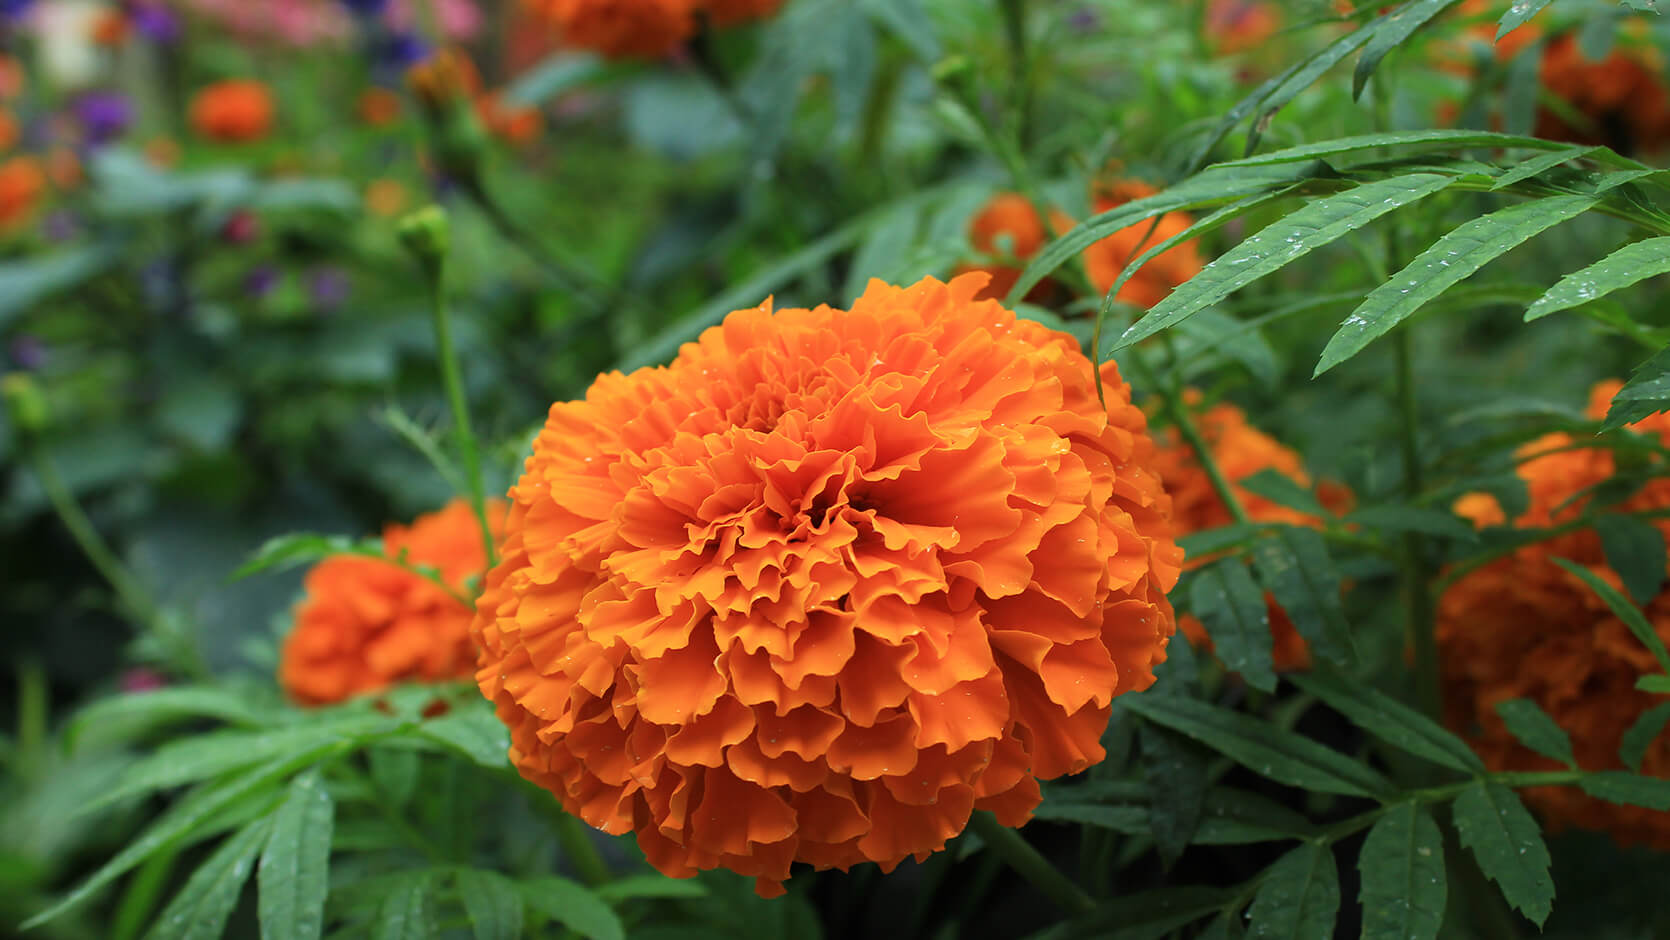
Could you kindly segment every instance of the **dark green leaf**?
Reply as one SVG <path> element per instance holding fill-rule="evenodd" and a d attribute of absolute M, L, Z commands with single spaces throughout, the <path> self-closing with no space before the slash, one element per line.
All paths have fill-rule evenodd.
<path fill-rule="evenodd" d="M 1176 353 L 1183 363 L 1185 379 L 1219 368 L 1219 363 L 1208 353 L 1219 352 L 1224 357 L 1242 365 L 1250 375 L 1266 386 L 1275 386 L 1281 375 L 1281 366 L 1275 351 L 1265 338 L 1257 322 L 1243 320 L 1215 310 L 1201 311 L 1179 324 L 1175 334 L 1178 338 Z"/>
<path fill-rule="evenodd" d="M 1606 602 L 1610 609 L 1653 654 L 1664 671 L 1670 672 L 1670 652 L 1653 626 L 1629 599 L 1589 569 L 1562 558 L 1553 558 L 1554 562 L 1581 580 Z"/>
<path fill-rule="evenodd" d="M 1620 747 L 1620 755 L 1625 764 L 1633 771 L 1640 772 L 1646 752 L 1663 731 L 1666 723 L 1670 721 L 1670 702 L 1662 702 L 1644 712 L 1623 735 Z"/>
<path fill-rule="evenodd" d="M 342 554 L 351 554 L 381 558 L 386 557 L 381 540 L 373 538 L 360 539 L 311 533 L 292 533 L 274 537 L 261 545 L 246 563 L 236 570 L 231 577 L 235 580 L 269 570 L 280 570 Z"/>
<path fill-rule="evenodd" d="M 1265 598 L 1239 559 L 1226 559 L 1212 564 L 1190 575 L 1189 610 L 1200 618 L 1219 658 L 1227 668 L 1242 675 L 1249 685 L 1267 692 L 1274 692 L 1276 680 L 1272 667 L 1272 641 Z"/>
<path fill-rule="evenodd" d="M 1655 413 L 1670 409 L 1670 348 L 1664 348 L 1633 371 L 1630 380 L 1615 394 L 1603 424 L 1606 429 L 1613 429 L 1637 422 Z"/>
<path fill-rule="evenodd" d="M 56 293 L 76 286 L 103 272 L 117 260 L 118 253 L 105 245 L 69 250 L 43 257 L 35 256 L 0 263 L 0 327 L 4 327 L 12 318 L 35 307 Z"/>
<path fill-rule="evenodd" d="M 1266 777 L 1295 787 L 1355 796 L 1372 796 L 1386 792 L 1389 784 L 1377 772 L 1355 760 L 1303 736 L 1243 714 L 1195 700 L 1138 694 L 1120 698 L 1127 709 L 1186 734 Z"/>
<path fill-rule="evenodd" d="M 1340 901 L 1337 867 L 1331 849 L 1325 845 L 1307 841 L 1285 854 L 1265 873 L 1250 910 L 1249 937 L 1276 940 L 1325 940 L 1332 937 Z"/>
<path fill-rule="evenodd" d="M 1311 490 L 1297 483 L 1289 476 L 1273 468 L 1265 468 L 1236 482 L 1240 487 L 1280 505 L 1317 517 L 1325 517 L 1329 515 Z"/>
<path fill-rule="evenodd" d="M 1392 808 L 1376 822 L 1364 842 L 1359 859 L 1364 940 L 1432 940 L 1437 936 L 1446 905 L 1447 891 L 1442 835 L 1428 812 L 1413 801 Z"/>
<path fill-rule="evenodd" d="M 1500 41 L 1503 37 L 1529 20 L 1543 8 L 1548 5 L 1551 0 L 1514 0 L 1501 18 L 1496 40 Z"/>
<path fill-rule="evenodd" d="M 1279 526 L 1254 546 L 1253 565 L 1259 580 L 1285 612 L 1314 654 L 1337 664 L 1346 664 L 1355 658 L 1355 644 L 1341 602 L 1341 580 L 1321 534 L 1311 529 L 1293 526 Z"/>
<path fill-rule="evenodd" d="M 247 825 L 225 841 L 193 874 L 158 917 L 148 936 L 154 940 L 217 940 L 224 935 L 226 923 L 235 907 L 251 869 L 269 834 L 272 822 L 270 818 L 261 818 Z"/>
<path fill-rule="evenodd" d="M 625 929 L 616 913 L 594 893 L 576 882 L 556 876 L 548 876 L 521 883 L 519 887 L 531 908 L 546 919 L 553 920 L 592 940 L 625 940 Z"/>
<path fill-rule="evenodd" d="M 1527 699 L 1514 699 L 1497 703 L 1495 709 L 1504 721 L 1508 729 L 1519 742 L 1537 753 L 1575 768 L 1576 762 L 1569 736 L 1535 703 Z"/>
<path fill-rule="evenodd" d="M 1216 787 L 1208 792 L 1203 803 L 1202 815 L 1193 840 L 1195 844 L 1210 845 L 1244 844 L 1309 838 L 1315 835 L 1315 828 L 1305 817 L 1275 801 L 1252 792 L 1225 787 Z"/>
<path fill-rule="evenodd" d="M 1130 835 L 1145 835 L 1151 833 L 1150 812 L 1146 806 L 1132 805 L 1111 805 L 1063 802 L 1057 803 L 1046 800 L 1037 807 L 1034 814 L 1035 818 L 1047 821 L 1074 822 Z"/>
<path fill-rule="evenodd" d="M 1608 513 L 1598 516 L 1595 521 L 1595 528 L 1601 539 L 1607 563 L 1619 576 L 1625 587 L 1638 604 L 1645 605 L 1659 594 L 1670 560 L 1667 556 L 1665 537 L 1657 527 L 1645 520 L 1634 516 Z"/>
<path fill-rule="evenodd" d="M 860 0 L 859 7 L 884 28 L 909 46 L 921 63 L 937 63 L 942 56 L 942 48 L 937 36 L 932 18 L 922 0 Z"/>
<path fill-rule="evenodd" d="M 1518 148 L 1546 150 L 1567 148 L 1568 144 L 1531 137 L 1461 129 L 1432 129 L 1428 130 L 1383 132 L 1352 136 L 1305 144 L 1265 154 L 1217 164 L 1212 170 L 1224 170 L 1267 166 L 1284 163 L 1304 162 L 1389 148 L 1406 149 L 1416 153 L 1481 148 L 1501 149 Z"/>
<path fill-rule="evenodd" d="M 1540 926 L 1551 912 L 1555 888 L 1549 874 L 1550 858 L 1537 824 L 1514 793 L 1502 785 L 1486 781 L 1480 781 L 1462 792 L 1454 803 L 1454 823 L 1463 846 L 1471 849 L 1482 871 L 1498 884 L 1508 902 Z"/>
<path fill-rule="evenodd" d="M 1125 348 L 1186 318 L 1314 250 L 1331 243 L 1393 210 L 1439 191 L 1454 182 L 1451 177 L 1426 172 L 1378 180 L 1307 204 L 1254 234 L 1208 264 L 1201 272 L 1174 290 L 1120 337 L 1115 348 Z"/>
<path fill-rule="evenodd" d="M 1335 676 L 1318 671 L 1291 677 L 1294 684 L 1346 717 L 1359 727 L 1394 746 L 1440 765 L 1465 773 L 1483 772 L 1484 764 L 1467 744 L 1426 716 L 1364 683 L 1344 681 Z"/>
<path fill-rule="evenodd" d="M 1153 724 L 1143 723 L 1139 729 L 1144 779 L 1148 787 L 1150 807 L 1150 823 L 1156 846 L 1169 869 L 1190 842 L 1200 821 L 1207 785 L 1207 758 L 1194 742 Z"/>
<path fill-rule="evenodd" d="M 422 722 L 416 729 L 418 735 L 441 744 L 482 766 L 494 769 L 508 767 L 509 734 L 503 723 L 497 720 L 491 707 L 483 703 L 469 708 L 456 708 L 444 716 Z"/>
<path fill-rule="evenodd" d="M 1443 236 L 1385 283 L 1374 289 L 1344 322 L 1325 347 L 1315 373 L 1319 375 L 1357 354 L 1376 338 L 1383 335 L 1449 287 L 1474 274 L 1480 267 L 1538 234 L 1595 206 L 1599 197 L 1587 195 L 1563 195 L 1521 203 L 1469 220 Z"/>
<path fill-rule="evenodd" d="M 698 881 L 690 879 L 677 879 L 659 875 L 627 875 L 613 880 L 596 888 L 595 895 L 612 904 L 637 899 L 659 899 L 663 898 L 682 899 L 706 897 L 707 891 L 704 885 Z"/>
<path fill-rule="evenodd" d="M 393 807 L 404 806 L 417 789 L 421 759 L 419 752 L 409 748 L 373 747 L 366 752 L 372 780 L 382 798 Z"/>
<path fill-rule="evenodd" d="M 1529 322 L 1551 314 L 1587 303 L 1654 276 L 1670 272 L 1670 236 L 1647 239 L 1626 245 L 1600 260 L 1565 276 L 1532 304 L 1526 311 L 1524 319 Z"/>
<path fill-rule="evenodd" d="M 1179 544 L 1184 548 L 1186 557 L 1192 559 L 1213 555 L 1227 549 L 1241 546 L 1256 539 L 1268 527 L 1254 523 L 1236 523 L 1224 526 L 1192 533 L 1180 539 Z"/>
<path fill-rule="evenodd" d="M 287 798 L 274 816 L 271 833 L 263 850 L 258 871 L 259 899 L 258 911 L 263 940 L 308 940 L 322 935 L 335 804 L 316 772 L 309 772 L 292 781 Z"/>
<path fill-rule="evenodd" d="M 1610 802 L 1638 806 L 1661 812 L 1670 810 L 1670 780 L 1642 776 L 1621 771 L 1604 771 L 1582 777 L 1579 781 L 1580 787 L 1591 796 Z"/>
<path fill-rule="evenodd" d="M 1464 541 L 1477 541 L 1477 531 L 1470 525 L 1449 512 L 1421 507 L 1385 505 L 1368 507 L 1350 512 L 1344 520 L 1372 530 L 1382 530 L 1394 532 L 1413 532 Z"/>
<path fill-rule="evenodd" d="M 515 940 L 523 935 L 524 913 L 524 900 L 515 883 L 497 872 L 475 869 L 461 869 L 456 874 L 457 887 L 477 940 Z"/>
<path fill-rule="evenodd" d="M 1353 98 L 1359 98 L 1368 80 L 1386 54 L 1400 45 L 1420 27 L 1461 0 L 1410 0 L 1382 18 L 1382 25 L 1364 48 L 1354 71 L 1353 80 Z"/>
<path fill-rule="evenodd" d="M 1571 161 L 1578 160 L 1596 152 L 1601 148 L 1593 146 L 1578 146 L 1567 149 L 1542 154 L 1524 161 L 1501 175 L 1491 186 L 1491 191 L 1498 191 L 1535 177 L 1547 171 Z"/>
<path fill-rule="evenodd" d="M 224 688 L 183 686 L 117 696 L 99 701 L 82 709 L 70 723 L 65 734 L 71 746 L 88 729 L 103 730 L 111 725 L 131 726 L 137 731 L 188 719 L 209 718 L 245 725 L 259 725 L 265 716 L 248 704 L 248 697 Z"/>
<path fill-rule="evenodd" d="M 374 940 L 428 940 L 439 935 L 439 929 L 426 902 L 434 873 L 426 871 L 401 872 L 401 877 L 379 906 L 372 934 Z"/>

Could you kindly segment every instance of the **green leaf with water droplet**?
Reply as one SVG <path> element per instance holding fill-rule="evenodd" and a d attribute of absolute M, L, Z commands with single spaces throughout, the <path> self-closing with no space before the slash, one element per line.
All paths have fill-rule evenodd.
<path fill-rule="evenodd" d="M 273 822 L 269 816 L 248 824 L 227 840 L 193 873 L 178 893 L 157 918 L 148 936 L 152 940 L 217 940 L 223 936 L 227 921 L 234 909 L 256 859 L 267 839 Z"/>
<path fill-rule="evenodd" d="M 1670 780 L 1617 771 L 1605 771 L 1585 776 L 1579 780 L 1579 786 L 1590 795 L 1609 802 L 1642 807 L 1658 811 L 1670 811 Z"/>
<path fill-rule="evenodd" d="M 1257 543 L 1253 551 L 1253 566 L 1260 582 L 1285 612 L 1314 655 L 1341 665 L 1354 661 L 1356 654 L 1354 640 L 1341 602 L 1342 582 L 1321 534 L 1311 529 L 1293 526 L 1280 526 L 1273 529 L 1268 537 Z"/>
<path fill-rule="evenodd" d="M 525 909 L 524 900 L 514 882 L 497 872 L 475 869 L 461 869 L 456 874 L 456 886 L 472 926 L 476 940 L 515 940 L 523 935 Z"/>
<path fill-rule="evenodd" d="M 1442 836 L 1430 814 L 1416 802 L 1406 802 L 1389 809 L 1372 827 L 1361 849 L 1358 866 L 1361 874 L 1360 900 L 1363 908 L 1363 940 L 1430 940 L 1437 936 L 1447 901 L 1447 887 Z"/>
<path fill-rule="evenodd" d="M 428 870 L 402 872 L 380 904 L 372 934 L 374 940 L 432 940 L 439 932 L 427 903 L 430 884 L 436 874 Z"/>
<path fill-rule="evenodd" d="M 1499 191 L 1532 178 L 1570 161 L 1581 159 L 1600 150 L 1598 146 L 1580 146 L 1539 155 L 1521 162 L 1498 177 L 1491 187 L 1491 191 Z"/>
<path fill-rule="evenodd" d="M 1434 129 L 1430 130 L 1379 132 L 1324 140 L 1217 164 L 1212 170 L 1224 170 L 1270 166 L 1275 164 L 1321 160 L 1393 148 L 1410 153 L 1450 152 L 1478 148 L 1502 149 L 1517 148 L 1544 150 L 1566 149 L 1569 144 L 1527 136 L 1461 129 Z M 1641 165 L 1610 154 L 1606 162 L 1616 165 Z M 1602 150 L 1596 157 L 1607 156 Z"/>
<path fill-rule="evenodd" d="M 1344 322 L 1325 347 L 1314 375 L 1319 375 L 1359 353 L 1373 340 L 1382 336 L 1448 288 L 1478 271 L 1482 266 L 1542 232 L 1593 207 L 1600 199 L 1590 195 L 1564 195 L 1517 204 L 1465 222 L 1439 239 L 1385 283 L 1374 289 Z"/>
<path fill-rule="evenodd" d="M 1566 275 L 1525 310 L 1524 318 L 1527 322 L 1590 302 L 1654 276 L 1670 272 L 1670 236 L 1645 239 L 1622 247 L 1598 261 Z"/>
<path fill-rule="evenodd" d="M 1541 755 L 1560 762 L 1572 768 L 1576 768 L 1576 760 L 1569 735 L 1535 703 L 1527 699 L 1515 699 L 1497 703 L 1495 709 L 1506 725 L 1510 733 L 1523 745 Z"/>
<path fill-rule="evenodd" d="M 1251 924 L 1247 936 L 1261 940 L 1325 940 L 1333 936 L 1340 900 L 1337 866 L 1331 848 L 1323 844 L 1307 841 L 1285 854 L 1264 875 L 1249 912 Z"/>
<path fill-rule="evenodd" d="M 1207 769 L 1209 755 L 1194 742 L 1160 726 L 1145 722 L 1139 728 L 1143 774 L 1150 801 L 1149 824 L 1164 865 L 1169 868 L 1192 840 L 1200 821 L 1208 782 Z"/>
<path fill-rule="evenodd" d="M 1189 610 L 1200 619 L 1214 646 L 1215 653 L 1228 669 L 1239 674 L 1253 687 L 1268 692 L 1274 692 L 1276 679 L 1272 666 L 1272 640 L 1265 598 L 1242 561 L 1231 558 L 1214 563 L 1190 575 Z"/>
<path fill-rule="evenodd" d="M 1443 766 L 1469 774 L 1485 770 L 1483 762 L 1465 742 L 1423 714 L 1371 687 L 1360 682 L 1349 682 L 1321 670 L 1291 677 L 1294 684 L 1346 717 L 1355 725 L 1400 749 Z"/>
<path fill-rule="evenodd" d="M 447 715 L 422 722 L 415 731 L 418 735 L 440 744 L 482 766 L 495 769 L 508 767 L 509 734 L 503 723 L 498 720 L 490 704 L 481 703 L 468 706 L 456 706 Z"/>
<path fill-rule="evenodd" d="M 273 817 L 272 829 L 261 855 L 258 873 L 258 912 L 263 940 L 312 940 L 322 935 L 335 804 L 316 771 L 310 771 L 291 782 L 288 796 Z"/>
<path fill-rule="evenodd" d="M 1363 49 L 1353 74 L 1353 99 L 1359 98 L 1367 82 L 1385 56 L 1404 42 L 1418 29 L 1439 14 L 1460 2 L 1460 0 L 1411 0 L 1382 17 L 1382 24 L 1375 35 Z"/>
<path fill-rule="evenodd" d="M 1631 770 L 1640 772 L 1646 752 L 1662 732 L 1666 724 L 1670 722 L 1670 702 L 1662 702 L 1644 712 L 1623 735 L 1620 746 L 1620 757 Z"/>
<path fill-rule="evenodd" d="M 1670 409 L 1670 348 L 1662 349 L 1632 372 L 1630 380 L 1615 395 L 1609 407 L 1604 423 L 1605 429 L 1613 429 L 1637 422 L 1655 413 Z"/>
<path fill-rule="evenodd" d="M 1529 20 L 1552 1 L 1550 0 L 1514 0 L 1500 19 L 1496 40 L 1500 41 L 1503 37 Z"/>
<path fill-rule="evenodd" d="M 1551 912 L 1555 891 L 1549 872 L 1551 860 L 1537 824 L 1514 792 L 1499 784 L 1481 780 L 1461 793 L 1453 804 L 1453 820 L 1463 846 L 1471 849 L 1483 873 L 1497 883 L 1508 902 L 1540 926 Z"/>

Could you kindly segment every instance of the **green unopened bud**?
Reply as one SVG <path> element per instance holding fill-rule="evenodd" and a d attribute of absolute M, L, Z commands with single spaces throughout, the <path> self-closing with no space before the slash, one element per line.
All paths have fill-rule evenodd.
<path fill-rule="evenodd" d="M 440 206 L 430 205 L 407 215 L 398 223 L 397 232 L 404 246 L 424 264 L 437 263 L 448 254 L 450 239 L 449 221 L 445 211 Z"/>
<path fill-rule="evenodd" d="M 8 416 L 13 426 L 28 434 L 37 434 L 44 430 L 48 423 L 48 410 L 45 398 L 33 378 L 28 373 L 14 372 L 0 378 L 0 397 L 4 398 Z"/>
<path fill-rule="evenodd" d="M 952 55 L 936 63 L 931 70 L 931 76 L 936 84 L 959 84 L 972 72 L 972 63 L 963 55 Z"/>

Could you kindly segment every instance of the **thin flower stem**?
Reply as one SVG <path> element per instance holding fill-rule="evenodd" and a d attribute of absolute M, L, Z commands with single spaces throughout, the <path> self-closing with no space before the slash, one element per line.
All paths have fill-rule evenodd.
<path fill-rule="evenodd" d="M 1031 135 L 1031 63 L 1027 40 L 1027 0 L 1000 0 L 1000 4 L 1010 56 L 1011 76 L 1011 105 L 1014 117 L 1015 138 L 1019 146 L 1024 149 Z"/>
<path fill-rule="evenodd" d="M 1416 701 L 1430 716 L 1437 717 L 1441 710 L 1438 654 L 1435 637 L 1435 605 L 1431 589 L 1426 538 L 1412 531 L 1404 535 L 1403 583 L 1407 637 L 1414 659 Z M 1399 406 L 1401 425 L 1400 441 L 1404 467 L 1406 495 L 1412 499 L 1419 495 L 1424 486 L 1420 452 L 1418 403 L 1415 395 L 1411 330 L 1406 326 L 1397 331 L 1394 338 Z"/>
<path fill-rule="evenodd" d="M 1162 409 L 1191 448 L 1217 494 L 1236 522 L 1245 524 L 1253 522 L 1233 486 L 1212 454 L 1207 442 L 1182 401 L 1181 387 L 1163 385 L 1142 349 L 1131 347 L 1129 359 L 1145 382 L 1159 390 L 1162 402 Z"/>
<path fill-rule="evenodd" d="M 1095 908 L 1095 903 L 1087 893 L 1058 870 L 1023 838 L 1017 831 L 1001 824 L 989 812 L 977 811 L 970 818 L 968 828 L 980 836 L 983 841 L 1015 871 L 1040 890 L 1069 915 L 1087 914 Z"/>
<path fill-rule="evenodd" d="M 488 569 L 497 564 L 496 547 L 486 510 L 485 491 L 477 440 L 472 429 L 457 356 L 451 333 L 449 309 L 446 299 L 446 258 L 442 252 L 433 260 L 432 269 L 428 271 L 433 304 L 434 325 L 439 362 L 450 408 L 453 414 L 469 488 L 468 495 L 481 532 Z"/>

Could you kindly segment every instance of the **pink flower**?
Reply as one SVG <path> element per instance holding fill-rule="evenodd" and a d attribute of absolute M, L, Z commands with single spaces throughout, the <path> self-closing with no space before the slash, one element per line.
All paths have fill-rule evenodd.
<path fill-rule="evenodd" d="M 439 28 L 446 38 L 453 41 L 466 41 L 474 38 L 481 28 L 482 16 L 474 0 L 420 0 L 424 3 L 432 3 Z M 409 31 L 424 23 L 422 17 L 428 15 L 421 6 L 414 10 L 413 0 L 392 0 L 384 16 L 385 22 L 396 31 Z"/>

